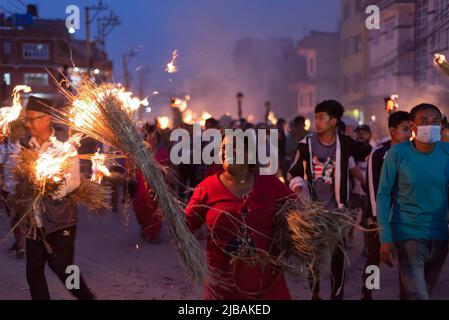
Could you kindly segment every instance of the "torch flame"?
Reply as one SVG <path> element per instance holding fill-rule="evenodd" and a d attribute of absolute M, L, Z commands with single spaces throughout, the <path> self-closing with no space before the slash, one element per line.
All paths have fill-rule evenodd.
<path fill-rule="evenodd" d="M 14 121 L 18 118 L 23 107 L 20 102 L 20 93 L 23 92 L 27 93 L 31 92 L 31 87 L 24 85 L 18 85 L 14 87 L 12 96 L 13 98 L 13 102 L 11 107 L 5 107 L 0 109 L 0 123 L 1 133 L 2 137 L 7 136 L 9 131 L 9 123 Z"/>
<path fill-rule="evenodd" d="M 171 107 L 178 108 L 180 112 L 184 112 L 186 109 L 188 105 L 186 100 L 178 98 L 174 98 L 174 100 Z"/>
<path fill-rule="evenodd" d="M 445 55 L 438 53 L 437 52 L 434 56 L 435 58 L 435 62 L 440 65 L 447 61 Z"/>
<path fill-rule="evenodd" d="M 175 63 L 176 60 L 178 56 L 177 50 L 174 50 L 172 54 L 172 59 L 166 66 L 166 67 L 165 71 L 171 74 L 177 72 L 178 70 L 174 63 Z"/>
<path fill-rule="evenodd" d="M 99 150 L 95 153 L 95 155 L 91 157 L 92 167 L 92 172 L 91 181 L 93 181 L 100 184 L 101 183 L 104 176 L 108 177 L 111 175 L 109 169 L 104 165 L 105 161 L 105 155 L 100 153 Z"/>
<path fill-rule="evenodd" d="M 117 85 L 105 84 L 98 87 L 92 95 L 79 95 L 72 103 L 72 108 L 70 111 L 70 116 L 69 120 L 78 127 L 84 127 L 88 128 L 93 126 L 90 124 L 93 123 L 98 117 L 100 115 L 95 99 L 100 100 L 100 101 L 107 96 L 111 95 L 117 98 L 122 104 L 123 109 L 129 114 L 131 114 L 142 106 L 149 106 L 148 98 L 141 100 L 137 97 L 133 97 L 133 93 L 125 90 L 126 89 L 119 84 Z"/>
<path fill-rule="evenodd" d="M 159 125 L 160 129 L 166 129 L 170 127 L 170 122 L 169 118 L 165 116 L 162 116 L 157 118 L 157 122 Z"/>
<path fill-rule="evenodd" d="M 189 110 L 186 110 L 183 116 L 183 122 L 187 124 L 191 125 L 195 122 L 194 117 L 195 119 L 195 114 L 191 111 L 193 110 L 187 109 Z"/>
<path fill-rule="evenodd" d="M 68 161 L 69 159 L 77 156 L 77 148 L 83 134 L 74 134 L 67 142 L 61 142 L 54 137 L 50 137 L 50 146 L 44 151 L 40 153 L 38 158 L 35 163 L 35 178 L 44 185 L 48 180 L 56 183 L 61 181 L 69 176 L 65 171 L 68 165 Z"/>
<path fill-rule="evenodd" d="M 278 120 L 277 119 L 272 111 L 270 111 L 268 115 L 268 120 L 269 120 L 271 124 L 276 125 Z"/>

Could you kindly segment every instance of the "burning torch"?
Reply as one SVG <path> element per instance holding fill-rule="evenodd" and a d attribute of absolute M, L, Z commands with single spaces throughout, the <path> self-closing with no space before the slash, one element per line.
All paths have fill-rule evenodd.
<path fill-rule="evenodd" d="M 390 96 L 385 98 L 386 110 L 389 114 L 394 113 L 399 107 L 399 106 L 396 100 L 399 96 L 400 95 L 390 95 Z"/>
<path fill-rule="evenodd" d="M 445 55 L 437 53 L 434 55 L 435 59 L 434 60 L 436 65 L 438 65 L 438 67 L 448 75 L 449 75 L 449 64 L 446 59 Z"/>

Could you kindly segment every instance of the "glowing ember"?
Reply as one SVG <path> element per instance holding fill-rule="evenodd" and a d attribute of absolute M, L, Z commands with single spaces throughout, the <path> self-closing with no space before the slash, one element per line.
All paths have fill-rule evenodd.
<path fill-rule="evenodd" d="M 446 59 L 445 55 L 437 53 L 434 56 L 435 59 L 434 60 L 436 65 L 443 71 L 448 75 L 449 75 L 449 64 L 447 60 Z"/>
<path fill-rule="evenodd" d="M 39 153 L 39 156 L 35 164 L 35 177 L 38 182 L 40 182 L 45 186 L 45 182 L 59 182 L 70 176 L 65 171 L 67 167 L 69 159 L 77 156 L 77 148 L 83 134 L 75 134 L 66 142 L 62 142 L 53 137 L 50 138 L 50 146 L 43 152 Z"/>
<path fill-rule="evenodd" d="M 433 56 L 435 57 L 435 62 L 438 64 L 442 64 L 446 62 L 447 61 L 445 55 L 437 53 Z"/>
<path fill-rule="evenodd" d="M 183 121 L 184 123 L 192 125 L 195 121 L 195 114 L 189 109 L 188 111 L 187 109 L 183 115 Z"/>
<path fill-rule="evenodd" d="M 108 177 L 111 175 L 110 172 L 106 166 L 104 165 L 105 161 L 105 155 L 100 153 L 97 151 L 94 156 L 91 157 L 92 167 L 92 172 L 91 181 L 93 181 L 100 184 L 101 183 L 104 176 Z"/>
<path fill-rule="evenodd" d="M 20 102 L 20 93 L 23 92 L 27 93 L 31 92 L 31 87 L 24 85 L 19 85 L 14 87 L 12 96 L 13 98 L 13 102 L 11 107 L 5 107 L 0 109 L 0 124 L 1 136 L 4 137 L 9 134 L 9 123 L 17 120 L 23 107 Z"/>
<path fill-rule="evenodd" d="M 184 112 L 187 108 L 188 104 L 187 105 L 187 100 L 185 100 L 178 98 L 174 98 L 174 100 L 171 107 L 178 108 L 180 112 Z"/>
<path fill-rule="evenodd" d="M 175 67 L 175 62 L 178 56 L 177 50 L 174 50 L 172 54 L 172 59 L 167 65 L 165 71 L 171 74 L 177 72 L 178 70 L 176 66 Z"/>
<path fill-rule="evenodd" d="M 269 122 L 274 125 L 276 125 L 278 120 L 277 119 L 272 111 L 270 111 L 268 117 Z"/>
<path fill-rule="evenodd" d="M 390 112 L 394 112 L 394 111 L 399 109 L 399 106 L 397 100 L 399 97 L 399 95 L 395 94 L 391 95 L 387 101 L 386 109 Z"/>
<path fill-rule="evenodd" d="M 169 118 L 165 116 L 160 116 L 162 117 L 157 117 L 157 122 L 159 126 L 160 129 L 166 129 L 170 127 L 170 122 Z"/>
<path fill-rule="evenodd" d="M 310 119 L 306 119 L 304 125 L 305 130 L 308 130 L 306 131 L 310 130 L 311 126 L 311 121 Z"/>
<path fill-rule="evenodd" d="M 212 115 L 206 111 L 203 111 L 201 118 L 204 120 L 206 120 L 213 117 L 212 116 Z"/>

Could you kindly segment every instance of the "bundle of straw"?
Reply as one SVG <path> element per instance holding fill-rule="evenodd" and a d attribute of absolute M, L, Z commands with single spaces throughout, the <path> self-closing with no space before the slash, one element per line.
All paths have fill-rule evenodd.
<path fill-rule="evenodd" d="M 194 279 L 202 281 L 205 275 L 206 267 L 203 251 L 198 242 L 188 228 L 185 222 L 184 214 L 178 203 L 177 199 L 172 195 L 164 181 L 162 172 L 153 159 L 149 151 L 144 145 L 142 139 L 133 123 L 132 113 L 137 105 L 143 104 L 143 102 L 133 97 L 121 87 L 109 84 L 97 85 L 85 78 L 77 88 L 76 96 L 60 87 L 61 93 L 65 94 L 71 104 L 71 108 L 67 110 L 58 110 L 55 116 L 56 120 L 66 124 L 72 128 L 121 151 L 134 162 L 135 166 L 141 171 L 147 183 L 153 187 L 161 209 L 178 249 L 178 254 L 189 275 Z"/>
<path fill-rule="evenodd" d="M 92 181 L 88 179 L 82 178 L 80 186 L 72 192 L 67 195 L 68 200 L 75 204 L 82 205 L 93 211 L 99 211 L 107 209 L 110 209 L 110 200 L 112 192 L 109 186 Z"/>
<path fill-rule="evenodd" d="M 37 171 L 37 164 L 42 161 L 41 154 L 35 151 L 23 148 L 17 156 L 17 166 L 13 168 L 12 172 L 17 182 L 14 193 L 9 196 L 7 202 L 9 207 L 13 209 L 14 213 L 24 228 L 28 236 L 35 238 L 36 227 L 33 213 L 37 206 L 46 198 L 58 190 L 64 181 L 65 177 L 63 173 L 67 167 L 67 159 L 63 161 L 58 165 L 58 169 L 49 170 L 55 179 L 48 177 L 42 178 L 38 177 Z M 109 208 L 109 201 L 111 194 L 109 187 L 91 181 L 87 179 L 82 179 L 79 187 L 65 197 L 70 203 L 84 205 L 90 210 L 97 211 Z"/>
<path fill-rule="evenodd" d="M 344 246 L 345 238 L 349 231 L 355 224 L 356 212 L 346 209 L 338 209 L 330 210 L 325 208 L 322 204 L 314 202 L 308 202 L 301 200 L 288 200 L 278 212 L 276 216 L 275 239 L 276 246 L 281 250 L 281 257 L 290 257 L 291 263 L 283 265 L 288 266 L 287 270 L 293 273 L 300 272 L 298 273 L 307 272 L 312 273 L 316 270 L 320 270 L 327 269 L 331 264 L 331 258 L 334 251 L 338 246 L 344 252 L 346 252 Z"/>

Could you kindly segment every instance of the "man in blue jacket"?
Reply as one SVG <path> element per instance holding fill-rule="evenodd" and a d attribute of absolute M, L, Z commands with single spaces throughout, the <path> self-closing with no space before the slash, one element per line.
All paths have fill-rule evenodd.
<path fill-rule="evenodd" d="M 448 251 L 448 203 L 449 167 L 449 144 L 440 141 L 441 135 L 441 112 L 436 106 L 428 104 L 421 104 L 410 110 L 410 118 L 412 122 L 412 129 L 416 136 L 414 140 L 395 145 L 387 154 L 382 168 L 377 197 L 377 218 L 380 229 L 381 250 L 380 255 L 383 262 L 391 266 L 393 260 L 397 260 L 400 276 L 408 299 L 428 299 L 438 279 Z"/>

